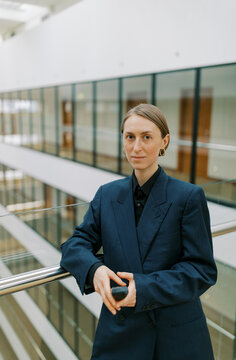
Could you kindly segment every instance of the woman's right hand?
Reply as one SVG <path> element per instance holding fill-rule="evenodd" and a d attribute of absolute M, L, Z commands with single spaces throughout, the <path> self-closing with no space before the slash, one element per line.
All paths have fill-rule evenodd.
<path fill-rule="evenodd" d="M 98 267 L 94 274 L 94 277 L 93 282 L 95 291 L 99 293 L 101 296 L 104 303 L 114 316 L 116 314 L 116 310 L 120 309 L 119 308 L 116 301 L 113 297 L 111 292 L 110 281 L 111 279 L 116 282 L 119 286 L 126 286 L 126 283 L 121 280 L 114 272 L 104 265 Z"/>

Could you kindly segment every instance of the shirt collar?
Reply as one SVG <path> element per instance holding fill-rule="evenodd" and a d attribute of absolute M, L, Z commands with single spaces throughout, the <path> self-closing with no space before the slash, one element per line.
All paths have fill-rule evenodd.
<path fill-rule="evenodd" d="M 159 174 L 160 174 L 161 168 L 159 165 L 158 168 L 156 172 L 140 187 L 139 185 L 136 177 L 134 171 L 133 172 L 132 177 L 132 181 L 133 195 L 135 191 L 137 187 L 138 188 L 147 196 L 148 196 Z"/>

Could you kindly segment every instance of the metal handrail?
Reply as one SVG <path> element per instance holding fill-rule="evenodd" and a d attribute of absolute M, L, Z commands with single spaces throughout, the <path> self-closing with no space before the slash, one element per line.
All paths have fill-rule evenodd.
<path fill-rule="evenodd" d="M 236 220 L 232 220 L 227 222 L 226 222 L 222 224 L 216 225 L 211 226 L 212 237 L 214 237 L 227 233 L 231 232 L 236 231 Z"/>
<path fill-rule="evenodd" d="M 13 293 L 33 287 L 51 282 L 56 280 L 60 280 L 71 276 L 71 274 L 63 269 L 58 264 L 53 266 L 47 267 L 27 272 L 7 277 L 0 280 L 0 296 L 9 294 Z"/>
<path fill-rule="evenodd" d="M 0 296 L 10 294 L 33 287 L 51 282 L 57 280 L 62 280 L 72 275 L 58 265 L 52 265 L 54 266 L 47 267 L 15 275 L 0 279 Z M 213 237 L 221 235 L 225 233 L 236 231 L 236 220 L 234 220 L 220 225 L 216 225 L 211 228 Z M 98 255 L 99 259 L 101 259 L 102 254 Z"/>

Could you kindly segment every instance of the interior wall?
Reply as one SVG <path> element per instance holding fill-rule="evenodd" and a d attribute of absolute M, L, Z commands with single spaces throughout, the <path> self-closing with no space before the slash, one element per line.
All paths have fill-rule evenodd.
<path fill-rule="evenodd" d="M 236 2 L 232 0 L 178 0 L 167 0 L 163 1 L 151 0 L 85 0 L 46 20 L 40 26 L 12 38 L 0 45 L 0 92 L 28 88 L 116 77 L 134 74 L 141 74 L 166 70 L 184 68 L 230 62 L 234 62 L 236 58 L 236 47 L 231 45 L 235 42 L 236 25 L 235 18 Z"/>

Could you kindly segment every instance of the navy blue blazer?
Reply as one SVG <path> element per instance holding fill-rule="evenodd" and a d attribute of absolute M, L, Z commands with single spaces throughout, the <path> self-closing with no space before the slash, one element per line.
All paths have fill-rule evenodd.
<path fill-rule="evenodd" d="M 217 272 L 213 256 L 209 214 L 203 190 L 199 187 L 169 176 L 162 169 L 149 195 L 139 222 L 136 229 L 132 190 L 132 176 L 119 180 L 101 186 L 93 199 L 81 225 L 75 228 L 74 235 L 62 245 L 62 255 L 61 266 L 70 272 L 76 279 L 83 294 L 85 292 L 86 278 L 90 268 L 97 260 L 95 254 L 103 246 L 104 264 L 115 272 L 119 271 L 132 272 L 135 280 L 137 295 L 135 308 L 124 308 L 114 316 L 103 305 L 95 337 L 92 359 L 107 360 L 154 360 L 213 360 L 212 348 L 204 314 L 198 297 L 216 282 Z"/>

